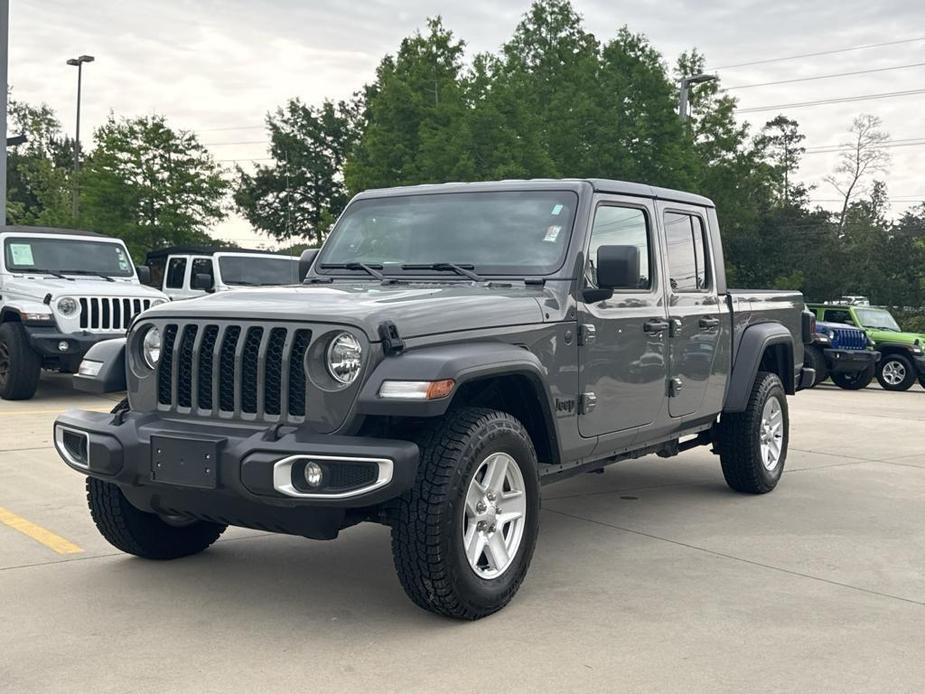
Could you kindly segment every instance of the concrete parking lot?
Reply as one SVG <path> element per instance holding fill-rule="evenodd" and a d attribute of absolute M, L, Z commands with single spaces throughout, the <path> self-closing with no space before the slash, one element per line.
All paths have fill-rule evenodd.
<path fill-rule="evenodd" d="M 925 392 L 889 393 L 874 387 L 855 393 L 824 386 L 791 399 L 792 440 L 787 469 L 777 492 L 761 497 L 738 496 L 725 487 L 717 459 L 704 449 L 666 460 L 650 457 L 545 488 L 539 546 L 528 579 L 510 607 L 478 623 L 456 623 L 427 614 L 407 601 L 392 570 L 387 528 L 361 525 L 330 544 L 231 528 L 208 553 L 169 563 L 151 563 L 118 553 L 97 534 L 85 506 L 82 477 L 64 467 L 51 446 L 51 424 L 56 413 L 71 406 L 107 410 L 113 402 L 71 393 L 64 378 L 45 380 L 37 398 L 23 403 L 0 402 L 0 684 L 2 692 L 485 691 L 495 694 L 525 691 L 922 691 L 925 673 Z"/>

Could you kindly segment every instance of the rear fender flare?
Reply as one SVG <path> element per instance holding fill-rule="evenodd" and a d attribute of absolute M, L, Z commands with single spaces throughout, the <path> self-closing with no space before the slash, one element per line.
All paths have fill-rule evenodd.
<path fill-rule="evenodd" d="M 735 358 L 726 393 L 723 412 L 741 412 L 745 409 L 762 360 L 768 348 L 778 345 L 784 345 L 786 356 L 783 373 L 778 374 L 783 382 L 785 391 L 789 394 L 795 393 L 795 368 L 793 357 L 794 350 L 793 337 L 789 330 L 781 324 L 768 322 L 749 326 L 743 333 Z"/>

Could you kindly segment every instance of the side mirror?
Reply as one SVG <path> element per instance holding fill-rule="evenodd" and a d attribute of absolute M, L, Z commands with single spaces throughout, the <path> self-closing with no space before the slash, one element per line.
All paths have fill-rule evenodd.
<path fill-rule="evenodd" d="M 144 285 L 151 285 L 151 271 L 149 267 L 144 265 L 136 266 L 136 272 L 140 283 Z"/>
<path fill-rule="evenodd" d="M 191 280 L 191 289 L 196 290 L 212 291 L 214 287 L 214 280 L 211 274 L 205 273 L 196 273 Z"/>
<path fill-rule="evenodd" d="M 301 255 L 299 261 L 299 280 L 304 281 L 319 251 L 318 249 L 306 249 Z"/>
<path fill-rule="evenodd" d="M 638 289 L 640 282 L 639 250 L 636 246 L 626 245 L 606 245 L 598 247 L 596 262 L 596 277 L 598 288 L 592 288 L 584 290 L 583 294 L 585 301 L 589 303 L 604 300 L 612 296 L 615 289 Z"/>

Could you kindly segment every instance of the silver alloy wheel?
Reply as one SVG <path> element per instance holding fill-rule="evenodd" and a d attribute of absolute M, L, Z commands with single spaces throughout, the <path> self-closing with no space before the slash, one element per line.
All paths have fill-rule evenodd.
<path fill-rule="evenodd" d="M 463 514 L 462 533 L 463 545 L 469 565 L 480 578 L 493 579 L 502 575 L 513 563 L 522 540 L 525 524 L 527 506 L 526 491 L 523 475 L 515 460 L 508 453 L 498 452 L 490 455 L 479 464 L 471 481 L 466 496 Z"/>
<path fill-rule="evenodd" d="M 779 400 L 773 396 L 768 398 L 763 408 L 760 426 L 760 446 L 762 462 L 767 471 L 773 471 L 777 466 L 780 460 L 783 448 L 784 423 L 782 407 Z"/>
<path fill-rule="evenodd" d="M 889 384 L 895 386 L 900 385 L 905 379 L 907 374 L 905 367 L 900 361 L 894 360 L 889 360 L 883 365 L 882 372 L 883 379 Z"/>

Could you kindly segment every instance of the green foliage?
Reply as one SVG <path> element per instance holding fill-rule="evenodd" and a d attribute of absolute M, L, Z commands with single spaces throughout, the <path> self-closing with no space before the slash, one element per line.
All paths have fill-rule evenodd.
<path fill-rule="evenodd" d="M 111 116 L 94 134 L 95 148 L 82 167 L 80 179 L 80 225 L 121 237 L 136 258 L 141 258 L 147 250 L 167 245 L 209 243 L 208 228 L 224 217 L 223 200 L 229 186 L 212 157 L 192 133 L 171 130 L 163 116 L 149 116 L 121 120 Z"/>
<path fill-rule="evenodd" d="M 255 228 L 279 240 L 307 238 L 319 243 L 349 198 L 342 177 L 346 157 L 356 138 L 359 104 L 342 102 L 336 105 L 327 100 L 319 109 L 308 106 L 294 98 L 266 119 L 271 141 L 270 152 L 275 162 L 270 166 L 258 165 L 252 175 L 238 167 L 238 180 L 233 199 L 238 209 Z"/>

